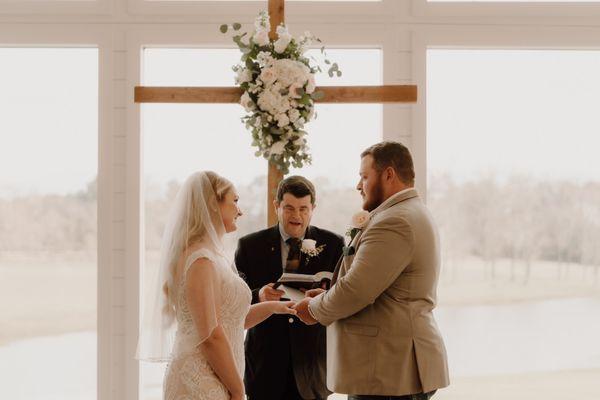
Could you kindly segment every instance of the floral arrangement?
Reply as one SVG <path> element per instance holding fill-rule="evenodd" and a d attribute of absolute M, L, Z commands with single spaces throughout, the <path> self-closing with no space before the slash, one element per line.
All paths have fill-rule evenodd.
<path fill-rule="evenodd" d="M 257 148 L 255 155 L 272 161 L 285 175 L 291 166 L 298 168 L 311 163 L 311 159 L 304 126 L 316 116 L 314 110 L 314 101 L 323 98 L 323 92 L 316 91 L 315 82 L 315 73 L 322 71 L 320 66 L 304 55 L 308 48 L 320 40 L 307 31 L 296 40 L 283 24 L 277 27 L 278 40 L 271 40 L 268 35 L 271 28 L 268 12 L 261 12 L 254 23 L 255 30 L 251 33 L 240 32 L 241 24 L 221 25 L 220 29 L 222 33 L 227 33 L 230 28 L 234 31 L 233 40 L 242 52 L 240 63 L 233 66 L 236 84 L 240 86 L 243 91 L 240 102 L 247 113 L 241 120 L 252 134 L 252 145 Z M 342 75 L 338 65 L 325 58 L 324 62 L 330 66 L 328 72 L 330 77 Z M 320 52 L 325 55 L 324 47 Z"/>
<path fill-rule="evenodd" d="M 326 245 L 324 244 L 317 247 L 316 245 L 316 241 L 312 239 L 305 239 L 302 241 L 301 252 L 305 254 L 306 254 L 308 258 L 314 257 L 319 255 L 324 249 Z"/>

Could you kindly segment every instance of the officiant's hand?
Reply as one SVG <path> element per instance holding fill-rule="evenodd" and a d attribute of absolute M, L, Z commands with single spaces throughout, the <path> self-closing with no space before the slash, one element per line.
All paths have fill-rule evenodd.
<path fill-rule="evenodd" d="M 317 296 L 322 293 L 326 292 L 326 290 L 321 288 L 317 288 L 313 289 L 307 290 L 303 293 L 305 293 L 305 297 L 309 298 L 313 298 Z"/>
<path fill-rule="evenodd" d="M 293 308 L 297 311 L 297 316 L 307 325 L 315 325 L 318 321 L 312 317 L 308 309 L 308 305 L 311 299 L 309 297 L 305 297 L 302 301 L 298 302 Z"/>
<path fill-rule="evenodd" d="M 260 302 L 271 301 L 279 301 L 285 293 L 284 291 L 273 288 L 274 282 L 264 286 L 260 289 L 258 298 Z"/>

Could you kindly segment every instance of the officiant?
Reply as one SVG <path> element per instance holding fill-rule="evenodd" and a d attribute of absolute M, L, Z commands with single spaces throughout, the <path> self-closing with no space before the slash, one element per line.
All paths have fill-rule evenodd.
<path fill-rule="evenodd" d="M 252 303 L 273 300 L 280 300 L 285 292 L 273 288 L 273 284 L 278 280 L 284 271 L 289 272 L 312 274 L 322 271 L 333 271 L 338 260 L 342 256 L 343 238 L 333 232 L 310 225 L 315 205 L 316 197 L 314 185 L 307 179 L 301 176 L 289 176 L 279 183 L 274 204 L 279 223 L 271 227 L 248 235 L 239 240 L 235 258 L 236 266 L 252 290 Z M 321 325 L 307 326 L 297 319 L 281 315 L 267 320 L 248 331 L 245 343 L 246 366 L 244 380 L 248 400 L 275 400 L 326 399 L 331 392 L 326 388 L 326 329 Z"/>

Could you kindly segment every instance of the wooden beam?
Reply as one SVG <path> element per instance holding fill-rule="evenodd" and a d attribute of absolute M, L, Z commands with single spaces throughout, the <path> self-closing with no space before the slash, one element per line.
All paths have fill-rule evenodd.
<path fill-rule="evenodd" d="M 239 103 L 241 96 L 243 93 L 242 89 L 237 87 L 153 87 L 135 86 L 134 99 L 136 103 Z"/>
<path fill-rule="evenodd" d="M 273 204 L 276 197 L 276 192 L 278 184 L 284 177 L 281 171 L 272 162 L 268 162 L 267 196 L 267 222 L 268 226 L 273 226 L 278 220 Z M 285 0 L 269 0 L 268 7 L 271 28 L 269 34 L 269 38 L 274 41 L 277 40 L 278 36 L 276 30 L 279 25 L 285 22 Z M 242 92 L 240 91 L 237 99 L 241 96 Z"/>
<path fill-rule="evenodd" d="M 277 35 L 276 30 L 279 25 L 285 22 L 285 0 L 269 0 L 268 5 L 268 10 L 270 18 L 270 22 L 271 28 L 269 34 L 269 38 L 272 40 L 277 40 Z"/>
<path fill-rule="evenodd" d="M 233 87 L 148 87 L 136 86 L 134 97 L 136 103 L 238 103 L 243 92 L 241 88 Z M 417 101 L 417 85 L 389 85 L 387 86 L 338 86 L 318 87 L 317 91 L 322 91 L 325 95 L 323 99 L 316 101 L 318 103 L 413 103 Z"/>
<path fill-rule="evenodd" d="M 269 162 L 268 172 L 267 189 L 267 218 L 268 226 L 271 226 L 278 222 L 277 216 L 273 203 L 276 198 L 276 194 L 277 188 L 279 183 L 284 177 L 283 173 L 277 168 L 275 164 Z"/>

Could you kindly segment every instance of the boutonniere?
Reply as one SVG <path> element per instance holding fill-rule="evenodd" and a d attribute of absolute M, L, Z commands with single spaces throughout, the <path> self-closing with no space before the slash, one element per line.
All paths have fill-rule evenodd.
<path fill-rule="evenodd" d="M 349 244 L 353 241 L 355 237 L 368 223 L 370 219 L 370 212 L 363 210 L 353 215 L 350 226 L 346 232 L 346 236 L 349 238 L 348 243 Z M 356 250 L 353 246 L 348 245 L 343 247 L 343 255 L 347 256 L 355 254 Z"/>
<path fill-rule="evenodd" d="M 309 258 L 318 256 L 323 250 L 325 248 L 326 244 L 321 245 L 317 247 L 316 245 L 316 241 L 312 239 L 305 239 L 302 241 L 301 252 L 307 255 L 307 263 Z"/>

